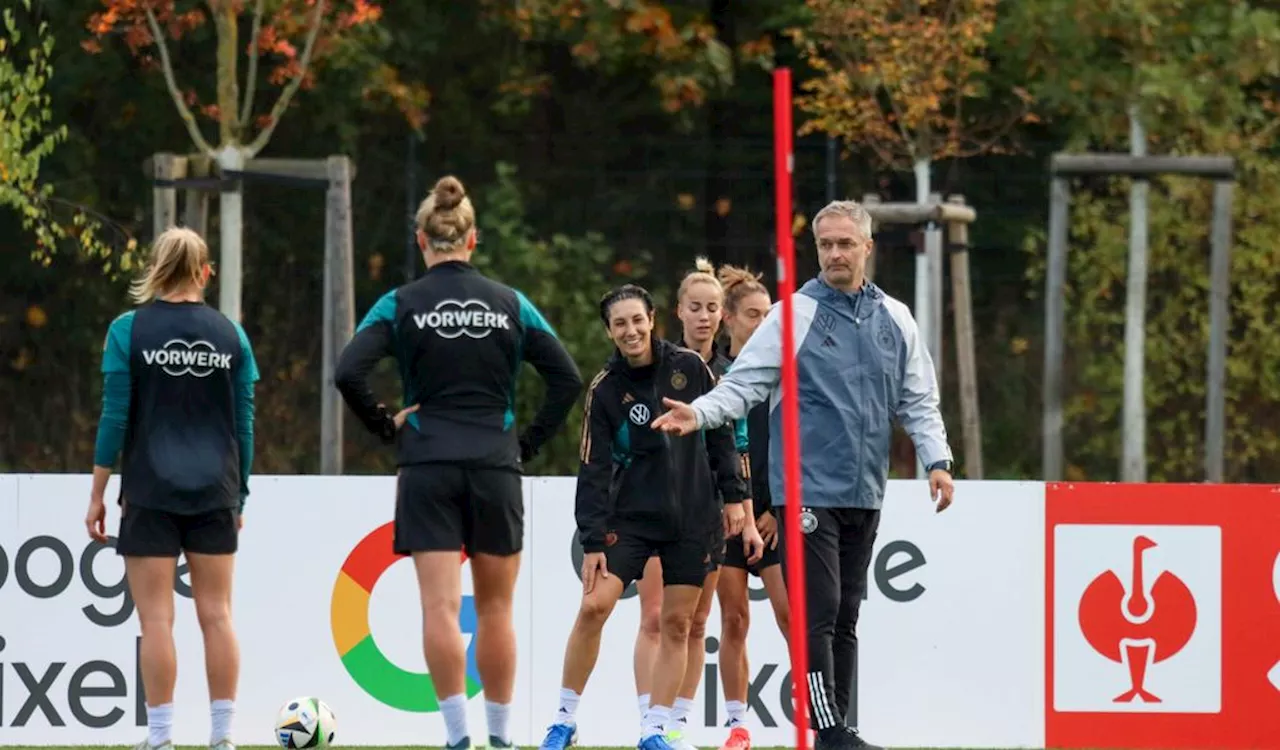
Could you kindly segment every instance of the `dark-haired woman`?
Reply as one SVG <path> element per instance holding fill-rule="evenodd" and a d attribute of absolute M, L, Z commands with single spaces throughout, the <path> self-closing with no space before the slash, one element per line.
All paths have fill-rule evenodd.
<path fill-rule="evenodd" d="M 567 645 L 558 712 L 540 750 L 563 750 L 576 741 L 576 709 L 598 655 L 602 627 L 628 584 L 642 576 L 651 554 L 660 558 L 663 584 L 660 643 L 653 673 L 651 699 L 642 721 L 639 750 L 671 750 L 664 735 L 685 669 L 688 632 L 706 577 L 711 552 L 722 539 L 708 532 L 721 516 L 719 492 L 726 504 L 741 504 L 746 493 L 731 427 L 671 439 L 650 428 L 666 396 L 693 398 L 712 389 L 715 379 L 704 361 L 695 353 L 654 337 L 654 307 L 650 294 L 638 286 L 626 285 L 607 293 L 600 303 L 600 316 L 615 347 L 615 353 L 589 386 L 585 404 L 576 500 L 578 535 L 583 548 L 583 600 Z"/>
<path fill-rule="evenodd" d="M 461 601 L 460 552 L 465 549 L 471 566 L 477 622 L 475 659 L 485 695 L 490 747 L 511 747 L 508 721 L 515 676 L 516 638 L 511 614 L 523 540 L 522 466 L 562 424 L 583 386 L 576 365 L 538 309 L 522 293 L 482 275 L 469 261 L 476 246 L 475 212 L 460 182 L 452 176 L 439 180 L 416 214 L 417 238 L 428 270 L 420 279 L 385 294 L 370 310 L 338 362 L 334 381 L 347 404 L 369 430 L 397 448 L 397 488 L 394 535 L 395 553 L 414 557 L 423 614 L 425 658 L 437 692 L 451 750 L 471 747 L 466 718 L 465 653 L 459 621 Z M 546 399 L 532 423 L 519 437 L 514 429 L 514 391 L 523 359 L 533 364 L 547 385 Z M 404 389 L 404 409 L 393 415 L 379 402 L 366 382 L 374 365 L 385 357 L 397 358 Z"/>

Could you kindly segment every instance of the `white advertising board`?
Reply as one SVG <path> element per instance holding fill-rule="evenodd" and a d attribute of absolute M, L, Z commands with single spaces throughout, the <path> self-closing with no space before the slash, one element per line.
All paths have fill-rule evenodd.
<path fill-rule="evenodd" d="M 870 740 L 886 746 L 1042 747 L 1044 738 L 1044 484 L 962 481 L 952 510 L 935 515 L 922 482 L 891 481 L 860 621 L 859 724 Z M 339 719 L 338 742 L 347 745 L 443 745 L 444 723 L 430 705 L 431 688 L 421 651 L 421 618 L 412 565 L 406 558 L 389 559 L 378 538 L 393 513 L 394 477 L 256 476 L 238 556 L 234 614 L 243 657 L 235 735 L 242 744 L 270 744 L 275 710 L 293 695 L 316 695 L 330 704 Z M 137 663 L 138 621 L 123 582 L 123 565 L 114 552 L 89 541 L 82 522 L 90 477 L 77 475 L 0 476 L 0 743 L 27 745 L 126 744 L 138 741 L 145 725 Z M 516 743 L 536 746 L 555 714 L 565 642 L 576 615 L 582 590 L 573 563 L 573 478 L 525 478 L 525 549 L 514 612 L 520 654 L 511 726 Z M 640 609 L 633 595 L 619 604 L 604 632 L 600 658 L 579 710 L 580 743 L 587 746 L 635 746 L 639 727 L 632 662 Z M 787 651 L 766 600 L 754 601 L 749 645 L 752 687 L 749 723 L 756 746 L 791 745 Z M 183 566 L 179 569 L 175 632 L 179 660 L 174 742 L 203 745 L 209 731 L 201 636 Z M 724 740 L 724 705 L 712 646 L 687 735 L 696 745 L 716 747 Z M 472 742 L 485 744 L 483 694 L 470 701 Z M 467 605 L 462 614 L 470 674 L 475 673 Z M 719 643 L 719 612 L 715 607 L 708 625 L 708 644 Z M 110 505 L 108 530 L 118 528 L 119 508 Z M 469 565 L 462 566 L 464 596 L 470 592 Z"/>

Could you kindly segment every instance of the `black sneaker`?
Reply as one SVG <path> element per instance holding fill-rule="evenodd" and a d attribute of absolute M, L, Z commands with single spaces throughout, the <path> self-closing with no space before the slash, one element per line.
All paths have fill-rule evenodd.
<path fill-rule="evenodd" d="M 845 726 L 835 726 L 818 731 L 814 750 L 882 750 L 884 749 L 866 742 L 853 728 Z"/>

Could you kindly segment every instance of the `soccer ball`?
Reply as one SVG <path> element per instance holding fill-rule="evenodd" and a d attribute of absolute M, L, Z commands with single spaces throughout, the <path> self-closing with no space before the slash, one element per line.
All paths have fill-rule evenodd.
<path fill-rule="evenodd" d="M 330 708 L 320 699 L 313 697 L 298 697 L 286 702 L 279 710 L 276 722 L 276 737 L 280 746 L 286 750 L 293 750 L 305 748 L 327 748 L 334 744 L 336 725 L 336 719 Z"/>

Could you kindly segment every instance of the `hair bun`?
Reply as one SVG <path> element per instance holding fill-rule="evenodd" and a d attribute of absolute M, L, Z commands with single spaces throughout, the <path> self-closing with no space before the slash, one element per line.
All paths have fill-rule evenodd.
<path fill-rule="evenodd" d="M 466 196 L 465 190 L 461 182 L 456 177 L 449 175 L 439 179 L 432 191 L 435 197 L 434 208 L 438 211 L 448 211 L 458 206 Z"/>

